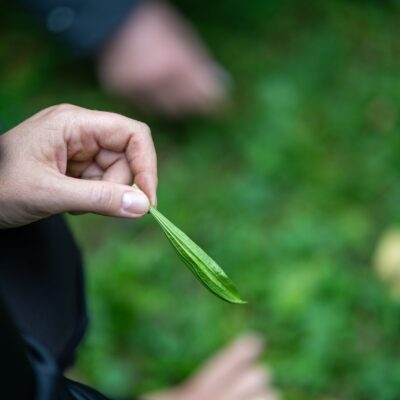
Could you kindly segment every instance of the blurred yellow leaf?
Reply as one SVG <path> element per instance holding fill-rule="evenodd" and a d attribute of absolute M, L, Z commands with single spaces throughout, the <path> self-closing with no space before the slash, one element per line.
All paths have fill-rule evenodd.
<path fill-rule="evenodd" d="M 373 262 L 374 268 L 380 278 L 384 281 L 395 298 L 400 300 L 400 227 L 394 227 L 387 230 L 379 240 L 373 257 Z"/>

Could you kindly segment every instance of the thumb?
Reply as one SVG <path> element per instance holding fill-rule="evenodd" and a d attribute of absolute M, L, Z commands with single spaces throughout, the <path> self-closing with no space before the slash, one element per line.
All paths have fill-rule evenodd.
<path fill-rule="evenodd" d="M 58 212 L 89 212 L 109 216 L 131 218 L 140 217 L 148 212 L 150 205 L 149 198 L 140 190 L 127 185 L 118 184 L 110 182 L 79 179 L 63 176 L 58 183 L 57 196 L 61 196 L 57 202 Z"/>

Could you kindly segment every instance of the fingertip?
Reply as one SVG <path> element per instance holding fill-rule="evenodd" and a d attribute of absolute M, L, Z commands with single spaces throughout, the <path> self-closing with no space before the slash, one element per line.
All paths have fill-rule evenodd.
<path fill-rule="evenodd" d="M 266 342 L 265 338 L 258 333 L 253 331 L 249 331 L 241 334 L 237 340 L 242 343 L 245 343 L 250 345 L 257 349 L 261 349 L 265 346 L 265 342 Z"/>
<path fill-rule="evenodd" d="M 154 192 L 150 197 L 150 201 L 151 205 L 152 206 L 156 208 L 157 208 L 157 199 L 155 191 Z"/>
<path fill-rule="evenodd" d="M 157 179 L 152 176 L 148 174 L 140 174 L 135 178 L 135 182 L 134 187 L 138 188 L 137 189 L 142 191 L 148 198 L 152 206 L 155 207 L 157 206 L 157 198 L 156 193 L 157 183 Z"/>

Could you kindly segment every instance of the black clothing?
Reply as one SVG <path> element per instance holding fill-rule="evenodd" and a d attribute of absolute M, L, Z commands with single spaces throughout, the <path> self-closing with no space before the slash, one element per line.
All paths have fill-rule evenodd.
<path fill-rule="evenodd" d="M 75 351 L 84 333 L 87 322 L 81 259 L 78 249 L 63 219 L 57 215 L 44 220 L 18 228 L 0 230 L 0 355 L 1 359 L 0 368 L 0 398 L 10 400 L 107 400 L 104 396 L 92 389 L 63 377 L 64 370 L 73 360 Z"/>
<path fill-rule="evenodd" d="M 18 327 L 23 334 L 27 334 L 44 346 L 55 359 L 59 367 L 63 370 L 72 363 L 75 349 L 82 337 L 87 323 L 86 309 L 84 296 L 82 266 L 79 252 L 75 243 L 62 218 L 57 215 L 38 222 L 18 228 L 0 230 L 0 252 L 1 256 L 0 281 L 0 291 Z"/>
<path fill-rule="evenodd" d="M 29 364 L 25 346 L 5 306 L 0 297 L 0 349 L 1 361 L 0 366 L 1 380 L 2 384 L 0 389 L 1 397 L 8 399 L 23 399 L 32 397 L 35 389 L 35 379 L 33 370 L 30 364 Z"/>
<path fill-rule="evenodd" d="M 11 318 L 1 298 L 0 299 L 0 349 L 1 359 L 0 368 L 1 384 L 0 391 L 1 399 L 8 400 L 108 400 L 104 396 L 92 389 L 86 386 L 70 380 L 63 377 L 50 354 L 37 342 L 30 338 L 26 337 L 24 342 L 21 338 L 16 327 Z"/>

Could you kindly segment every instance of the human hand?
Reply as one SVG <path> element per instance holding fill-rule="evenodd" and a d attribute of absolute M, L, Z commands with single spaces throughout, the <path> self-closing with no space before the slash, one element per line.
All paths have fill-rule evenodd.
<path fill-rule="evenodd" d="M 134 218 L 146 214 L 150 206 L 149 199 L 153 206 L 156 202 L 157 172 L 155 149 L 148 126 L 142 123 L 117 114 L 90 110 L 70 105 L 57 105 L 41 111 L 0 137 L 0 228 L 14 227 L 26 224 L 53 214 L 65 212 L 81 213 L 88 212 L 117 217 Z M 142 191 L 130 187 L 133 180 Z"/>
<path fill-rule="evenodd" d="M 243 336 L 233 342 L 219 352 L 207 361 L 197 372 L 178 387 L 168 390 L 143 396 L 143 400 L 202 400 L 206 399 L 211 400 L 276 400 L 280 399 L 280 395 L 273 387 L 271 381 L 271 373 L 266 367 L 259 364 L 258 360 L 263 350 L 262 340 L 257 336 L 252 335 L 250 336 Z"/>
<path fill-rule="evenodd" d="M 207 50 L 190 25 L 167 3 L 155 1 L 144 1 L 129 17 L 99 56 L 98 70 L 101 83 L 110 93 L 127 98 L 148 111 L 179 117 L 189 114 L 207 113 L 216 109 L 226 101 L 229 79 L 228 74 L 211 57 Z"/>

